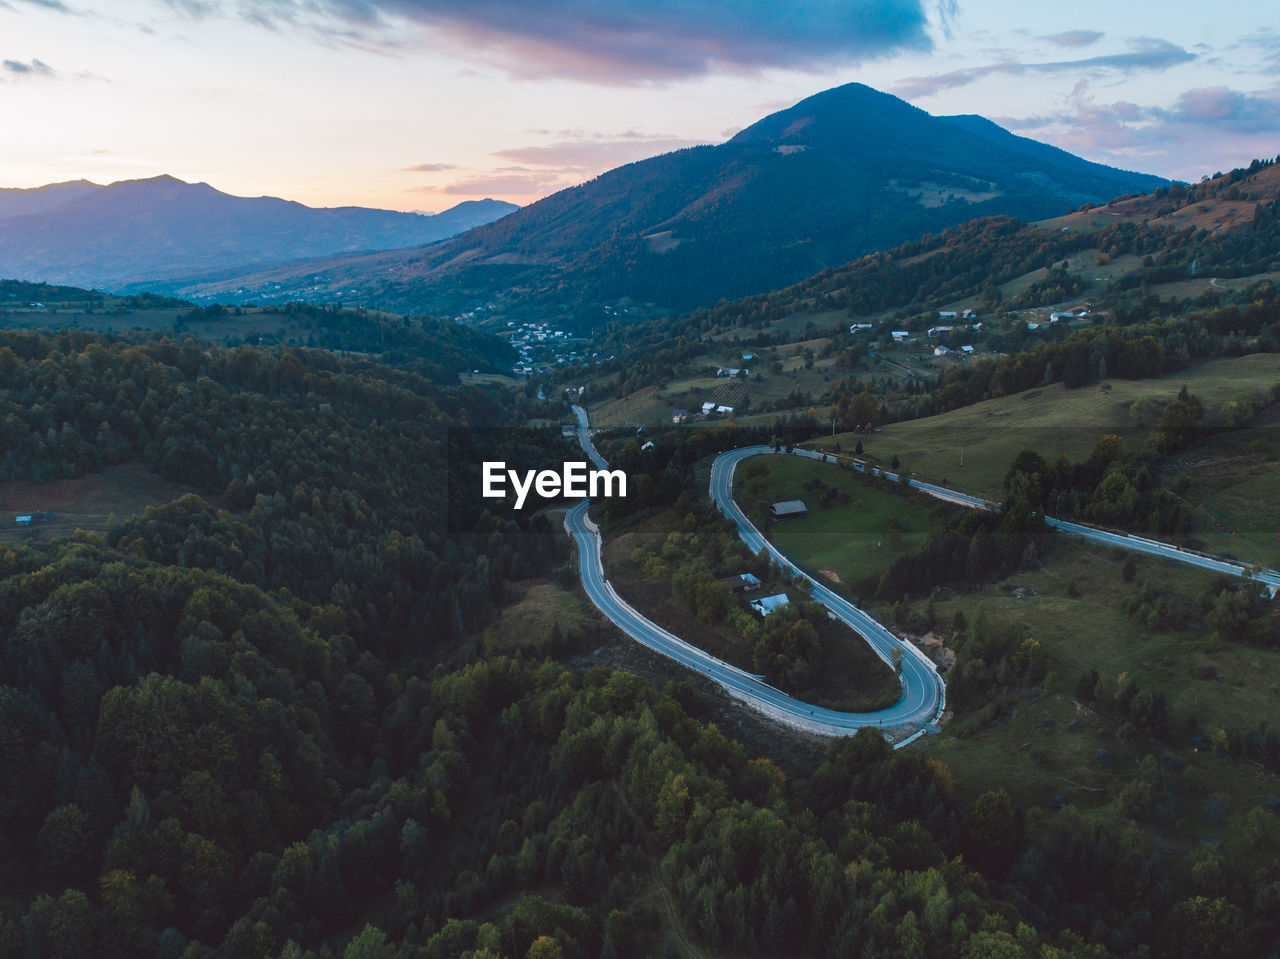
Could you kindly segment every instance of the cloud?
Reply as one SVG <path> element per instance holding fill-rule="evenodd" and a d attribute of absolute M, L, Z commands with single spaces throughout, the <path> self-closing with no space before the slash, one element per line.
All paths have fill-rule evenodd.
<path fill-rule="evenodd" d="M 936 9 L 938 26 L 944 37 L 948 40 L 953 39 L 953 27 L 959 15 L 959 9 L 958 0 L 936 0 Z"/>
<path fill-rule="evenodd" d="M 195 21 L 199 21 L 221 13 L 221 8 L 217 0 L 163 0 L 165 5 Z"/>
<path fill-rule="evenodd" d="M 1100 40 L 1105 34 L 1099 31 L 1078 29 L 1040 37 L 1043 39 L 1058 46 L 1076 48 L 1088 46 Z"/>
<path fill-rule="evenodd" d="M 24 3 L 39 7 L 64 13 L 71 13 L 72 11 L 65 5 L 58 0 L 16 0 L 20 3 Z M 4 5 L 9 7 L 9 4 Z"/>
<path fill-rule="evenodd" d="M 55 75 L 55 71 L 45 63 L 37 58 L 25 62 L 5 59 L 0 64 L 4 71 L 17 77 L 51 77 Z"/>
<path fill-rule="evenodd" d="M 1160 118 L 1178 123 L 1195 124 L 1233 133 L 1273 133 L 1280 128 L 1280 97 L 1273 93 L 1268 96 L 1250 95 L 1221 86 L 1188 90 L 1179 95 L 1171 111 L 1161 111 Z"/>
<path fill-rule="evenodd" d="M 1155 38 L 1137 38 L 1131 42 L 1132 49 L 1127 53 L 1103 55 L 1075 60 L 1029 63 L 1008 60 L 931 76 L 903 78 L 890 91 L 907 99 L 935 94 L 942 90 L 967 85 L 990 75 L 1009 75 L 1044 74 L 1064 72 L 1122 72 L 1159 71 L 1198 59 L 1196 55 L 1171 42 Z"/>
<path fill-rule="evenodd" d="M 541 196 L 572 184 L 562 180 L 558 173 L 529 171 L 525 172 L 514 171 L 510 172 L 494 171 L 493 173 L 476 175 L 439 187 L 418 188 L 419 192 L 443 193 L 453 195 L 485 196 L 498 195 Z"/>
<path fill-rule="evenodd" d="M 1240 45 L 1261 54 L 1268 69 L 1274 71 L 1280 68 L 1280 33 L 1271 28 L 1262 28 L 1245 37 L 1240 41 Z"/>
<path fill-rule="evenodd" d="M 402 172 L 440 172 L 455 169 L 457 165 L 444 163 L 421 163 L 409 167 L 403 168 Z"/>
<path fill-rule="evenodd" d="M 586 139 L 564 140 L 550 144 L 511 148 L 495 152 L 495 156 L 521 163 L 557 167 L 564 171 L 589 171 L 593 173 L 657 155 L 697 145 L 703 142 L 671 137 L 644 138 L 638 135 L 629 136 L 618 139 Z"/>
<path fill-rule="evenodd" d="M 702 75 L 718 70 L 756 71 L 773 67 L 815 69 L 835 63 L 863 62 L 904 50 L 931 50 L 925 0 L 792 0 L 786 4 L 763 0 L 614 0 L 608 3 L 589 3 L 582 0 L 236 0 L 168 0 L 171 6 L 190 16 L 206 16 L 212 9 L 272 28 L 307 26 L 343 43 L 404 45 L 408 27 L 421 27 L 434 47 L 463 46 L 477 50 L 516 77 L 555 77 L 617 83 L 647 82 Z M 955 0 L 936 0 L 943 29 L 955 14 Z"/>
<path fill-rule="evenodd" d="M 1204 173 L 1246 165 L 1254 158 L 1276 155 L 1275 131 L 1280 128 L 1280 91 L 1247 93 L 1220 86 L 1188 89 L 1177 95 L 1171 105 L 1142 105 L 1124 100 L 1099 104 L 1090 94 L 1087 81 L 1076 82 L 1061 111 L 1024 118 L 999 118 L 999 122 L 1011 129 L 1107 163 L 1137 162 L 1164 175 L 1196 181 Z"/>

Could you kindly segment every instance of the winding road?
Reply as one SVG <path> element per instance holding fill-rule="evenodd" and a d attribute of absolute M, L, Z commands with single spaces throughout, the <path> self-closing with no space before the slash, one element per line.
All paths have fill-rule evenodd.
<path fill-rule="evenodd" d="M 616 625 L 639 643 L 713 680 L 735 698 L 762 713 L 791 726 L 829 736 L 847 736 L 866 726 L 878 727 L 891 737 L 920 727 L 915 733 L 900 739 L 895 746 L 905 745 L 937 721 L 945 706 L 945 685 L 930 660 L 914 646 L 901 641 L 865 612 L 803 572 L 765 540 L 731 499 L 732 469 L 745 457 L 773 452 L 769 447 L 750 447 L 723 454 L 713 464 L 712 495 L 720 508 L 738 524 L 739 533 L 754 553 L 767 548 L 778 564 L 809 582 L 812 597 L 867 640 L 884 661 L 892 666 L 896 654 L 900 656 L 903 693 L 897 703 L 887 709 L 868 713 L 839 712 L 804 703 L 763 682 L 761 678 L 729 664 L 688 643 L 644 617 L 619 596 L 604 576 L 600 531 L 588 515 L 589 501 L 585 499 L 566 514 L 565 525 L 577 544 L 579 569 L 583 587 L 594 604 Z M 598 469 L 608 465 L 592 445 L 586 411 L 576 405 L 579 443 Z"/>

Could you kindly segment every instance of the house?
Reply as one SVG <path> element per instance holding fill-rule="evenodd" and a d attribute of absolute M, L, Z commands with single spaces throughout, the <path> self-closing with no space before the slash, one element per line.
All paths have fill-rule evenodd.
<path fill-rule="evenodd" d="M 849 327 L 849 331 L 852 335 L 863 331 L 872 329 L 872 323 L 856 323 L 858 324 L 853 324 Z"/>
<path fill-rule="evenodd" d="M 762 584 L 758 577 L 751 573 L 743 573 L 734 576 L 721 579 L 730 589 L 732 593 L 752 592 L 762 588 Z"/>
<path fill-rule="evenodd" d="M 690 415 L 688 409 L 672 409 L 672 422 L 675 424 L 683 423 Z"/>
<path fill-rule="evenodd" d="M 909 331 L 901 330 L 891 331 L 891 336 L 895 342 L 902 342 L 908 339 L 909 335 Z"/>
<path fill-rule="evenodd" d="M 20 526 L 28 526 L 32 524 L 33 518 L 31 515 L 20 515 L 16 517 L 16 524 Z"/>
<path fill-rule="evenodd" d="M 938 311 L 938 318 L 941 320 L 955 320 L 958 316 L 957 312 L 953 311 Z"/>
<path fill-rule="evenodd" d="M 748 362 L 754 359 L 754 353 L 744 353 L 740 355 L 743 362 Z"/>
<path fill-rule="evenodd" d="M 751 608 L 757 612 L 762 616 L 766 616 L 773 612 L 791 605 L 788 596 L 784 593 L 753 600 L 750 604 Z"/>
<path fill-rule="evenodd" d="M 933 355 L 937 357 L 948 355 L 952 352 L 949 348 L 943 345 L 939 345 L 933 349 Z"/>
<path fill-rule="evenodd" d="M 775 519 L 786 519 L 802 518 L 807 516 L 807 505 L 801 500 L 791 500 L 773 503 L 770 507 L 770 516 Z"/>
<path fill-rule="evenodd" d="M 953 330 L 953 326 L 933 326 L 928 331 L 928 337 L 935 338 L 948 334 Z"/>
<path fill-rule="evenodd" d="M 1026 329 L 1030 331 L 1034 331 L 1039 329 L 1040 325 L 1039 323 L 1027 321 L 1026 325 Z"/>
<path fill-rule="evenodd" d="M 964 345 L 960 347 L 960 352 L 966 356 L 970 356 L 974 354 L 975 351 L 973 345 Z"/>
<path fill-rule="evenodd" d="M 961 314 L 961 318 L 968 320 L 972 320 L 976 319 L 977 315 L 975 311 L 971 309 L 965 309 Z"/>
<path fill-rule="evenodd" d="M 1053 312 L 1050 316 L 1050 323 L 1056 323 L 1064 320 L 1069 321 L 1074 318 L 1074 314 L 1069 312 Z"/>
<path fill-rule="evenodd" d="M 985 328 L 983 322 L 977 322 L 971 325 L 971 329 L 973 332 L 981 334 Z"/>
<path fill-rule="evenodd" d="M 728 415 L 734 413 L 734 407 L 725 405 L 719 405 L 715 407 L 715 412 L 720 415 Z"/>
<path fill-rule="evenodd" d="M 649 451 L 655 448 L 655 445 L 653 441 L 648 441 L 641 446 L 641 451 Z"/>
<path fill-rule="evenodd" d="M 712 401 L 705 401 L 701 407 L 701 412 L 704 416 L 713 412 L 717 405 Z"/>

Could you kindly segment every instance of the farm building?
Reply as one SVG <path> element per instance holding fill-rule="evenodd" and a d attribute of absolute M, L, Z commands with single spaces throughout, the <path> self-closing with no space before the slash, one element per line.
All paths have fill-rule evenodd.
<path fill-rule="evenodd" d="M 751 601 L 750 607 L 762 616 L 766 616 L 773 612 L 786 607 L 790 604 L 788 596 L 784 593 L 770 596 Z"/>
<path fill-rule="evenodd" d="M 733 593 L 739 593 L 755 591 L 761 588 L 762 584 L 758 577 L 751 573 L 743 573 L 730 577 L 724 578 L 720 581 L 727 585 Z"/>
<path fill-rule="evenodd" d="M 802 518 L 807 516 L 807 507 L 803 500 L 791 500 L 773 503 L 770 507 L 770 514 L 773 519 L 792 518 Z"/>

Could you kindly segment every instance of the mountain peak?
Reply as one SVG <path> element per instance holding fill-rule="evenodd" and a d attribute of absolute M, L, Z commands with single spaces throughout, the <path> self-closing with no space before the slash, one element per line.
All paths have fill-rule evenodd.
<path fill-rule="evenodd" d="M 793 106 L 769 115 L 735 135 L 729 143 L 746 143 L 782 140 L 804 142 L 843 140 L 856 129 L 864 137 L 870 127 L 875 127 L 877 135 L 926 122 L 932 119 L 928 113 L 892 95 L 879 91 L 860 83 L 850 83 L 817 93 L 800 101 Z"/>
<path fill-rule="evenodd" d="M 115 181 L 108 185 L 108 189 L 135 187 L 146 188 L 202 188 L 212 190 L 211 186 L 205 182 L 193 183 L 185 181 L 170 174 L 164 173 L 156 176 Z"/>

